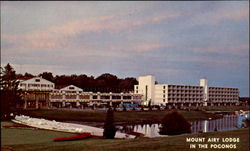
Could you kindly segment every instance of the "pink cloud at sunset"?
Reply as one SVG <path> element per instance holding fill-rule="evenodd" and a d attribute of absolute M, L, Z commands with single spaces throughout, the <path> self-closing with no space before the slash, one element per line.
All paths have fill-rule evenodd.
<path fill-rule="evenodd" d="M 1 37 L 8 42 L 13 44 L 18 49 L 41 49 L 62 48 L 69 47 L 68 39 L 78 34 L 82 34 L 92 32 L 96 33 L 105 31 L 106 32 L 116 33 L 117 32 L 127 30 L 131 30 L 132 28 L 149 24 L 158 23 L 162 20 L 174 18 L 181 16 L 178 14 L 166 14 L 168 15 L 153 16 L 155 17 L 148 16 L 144 18 L 138 19 L 129 19 L 131 18 L 118 19 L 122 16 L 106 16 L 97 18 L 83 19 L 57 26 L 53 26 L 47 29 L 29 32 L 30 33 L 23 34 L 9 35 L 5 34 Z M 147 51 L 156 48 L 166 47 L 165 46 L 153 45 L 146 44 L 142 45 L 138 45 L 131 48 L 140 51 Z"/>
<path fill-rule="evenodd" d="M 211 19 L 211 23 L 216 24 L 217 24 L 222 21 L 231 20 L 237 21 L 238 20 L 245 20 L 249 19 L 249 9 L 248 7 L 244 7 L 238 10 L 227 8 L 216 11 L 218 12 L 216 13 L 221 15 L 213 15 Z"/>
<path fill-rule="evenodd" d="M 247 53 L 249 49 L 249 45 L 245 44 L 239 44 L 241 45 L 225 46 L 221 46 L 217 45 L 219 46 L 203 47 L 196 47 L 192 48 L 192 51 L 196 53 L 220 53 L 236 55 L 241 55 Z"/>

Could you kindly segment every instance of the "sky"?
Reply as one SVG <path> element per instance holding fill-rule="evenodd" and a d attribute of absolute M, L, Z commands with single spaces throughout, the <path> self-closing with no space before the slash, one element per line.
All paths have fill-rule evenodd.
<path fill-rule="evenodd" d="M 100 1 L 46 1 L 14 1 L 1 1 L 1 66 L 5 66 L 8 62 L 12 65 L 17 73 L 31 73 L 36 75 L 43 72 L 51 72 L 55 75 L 87 74 L 96 77 L 104 73 L 111 73 L 121 78 L 154 75 L 158 83 L 169 84 L 199 85 L 199 79 L 204 77 L 208 78 L 208 86 L 229 87 L 239 88 L 241 96 L 249 96 L 249 1 L 243 1 L 136 1 L 122 1 L 118 2 Z"/>

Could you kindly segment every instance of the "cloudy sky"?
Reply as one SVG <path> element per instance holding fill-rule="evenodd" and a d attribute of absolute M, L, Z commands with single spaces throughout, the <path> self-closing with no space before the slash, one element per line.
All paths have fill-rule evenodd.
<path fill-rule="evenodd" d="M 11 64 L 18 73 L 28 73 L 37 74 L 47 71 L 61 75 L 82 74 L 98 76 L 104 73 L 116 74 L 119 78 L 134 77 L 150 74 L 155 76 L 158 83 L 198 85 L 199 78 L 207 77 L 211 86 L 235 87 L 240 88 L 240 96 L 249 96 L 249 1 L 180 2 L 162 1 L 155 2 L 151 1 L 127 2 L 123 1 L 117 2 L 58 1 L 44 2 L 5 2 L 1 1 L 1 65 Z"/>

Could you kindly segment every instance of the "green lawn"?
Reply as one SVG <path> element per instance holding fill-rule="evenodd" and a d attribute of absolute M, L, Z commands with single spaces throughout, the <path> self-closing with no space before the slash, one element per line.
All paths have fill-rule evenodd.
<path fill-rule="evenodd" d="M 28 115 L 32 117 L 36 117 L 62 121 L 67 120 L 77 121 L 96 122 L 104 122 L 106 117 L 106 112 L 104 111 L 89 111 L 83 110 L 83 111 L 61 110 L 43 109 L 41 110 L 27 110 L 23 112 L 23 114 Z M 127 112 L 115 112 L 114 114 L 115 122 L 141 123 L 160 122 L 162 119 L 169 111 L 131 111 Z M 186 119 L 190 121 L 193 120 L 204 120 L 210 118 L 215 118 L 222 117 L 211 113 L 207 113 L 202 111 L 179 111 Z"/>
<path fill-rule="evenodd" d="M 1 145 L 2 150 L 7 147 L 12 149 L 15 151 L 78 151 L 146 151 L 185 151 L 196 150 L 189 148 L 189 143 L 186 143 L 186 138 L 189 137 L 217 137 L 221 138 L 232 137 L 240 137 L 240 143 L 237 143 L 237 149 L 232 149 L 232 151 L 248 151 L 249 143 L 249 129 L 242 129 L 230 131 L 220 132 L 215 132 L 196 134 L 187 134 L 176 136 L 157 138 L 140 138 L 127 140 L 121 139 L 107 140 L 109 139 L 103 139 L 99 137 L 93 137 L 89 139 L 75 141 L 59 142 L 54 142 L 51 140 L 55 137 L 68 136 L 74 135 L 68 133 L 56 132 L 50 131 L 19 128 L 1 128 Z M 202 149 L 207 151 L 211 151 L 215 149 Z M 2 125 L 10 123 L 3 123 Z M 226 151 L 226 149 L 223 150 Z"/>
<path fill-rule="evenodd" d="M 15 145 L 22 144 L 35 144 L 44 143 L 53 140 L 53 138 L 58 137 L 68 136 L 72 136 L 75 134 L 67 133 L 57 132 L 45 130 L 40 130 L 33 128 L 1 128 L 1 144 Z M 1 126 L 6 125 L 11 125 L 14 123 L 10 122 L 1 122 Z"/>

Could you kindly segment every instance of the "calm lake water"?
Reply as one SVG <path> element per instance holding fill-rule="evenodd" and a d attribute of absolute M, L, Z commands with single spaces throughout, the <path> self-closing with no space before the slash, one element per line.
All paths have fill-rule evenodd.
<path fill-rule="evenodd" d="M 194 133 L 206 132 L 219 131 L 232 130 L 240 128 L 244 126 L 244 124 L 243 120 L 247 118 L 249 118 L 249 113 L 247 114 L 232 114 L 224 115 L 223 118 L 218 119 L 214 120 L 203 120 L 190 122 L 191 126 L 191 132 Z M 159 132 L 159 128 L 162 124 L 138 124 L 136 125 L 130 125 L 116 126 L 118 132 L 128 133 L 131 132 L 137 132 L 142 134 L 147 137 L 163 137 L 167 135 L 160 135 Z M 103 127 L 103 123 L 91 122 L 73 121 L 69 121 L 67 122 L 81 124 L 99 127 Z"/>
<path fill-rule="evenodd" d="M 206 120 L 196 121 L 190 122 L 191 126 L 191 129 L 192 133 L 206 132 L 219 131 L 232 130 L 243 127 L 245 125 L 244 124 L 243 120 L 248 117 L 249 117 L 249 114 L 245 114 L 237 115 L 232 114 L 230 115 L 224 115 L 224 117 L 219 119 L 213 120 Z M 165 135 L 159 135 L 159 126 L 162 124 L 140 124 L 138 125 L 132 125 L 120 126 L 116 126 L 119 132 L 127 133 L 132 131 L 144 134 L 144 136 L 149 137 L 160 137 Z"/>

